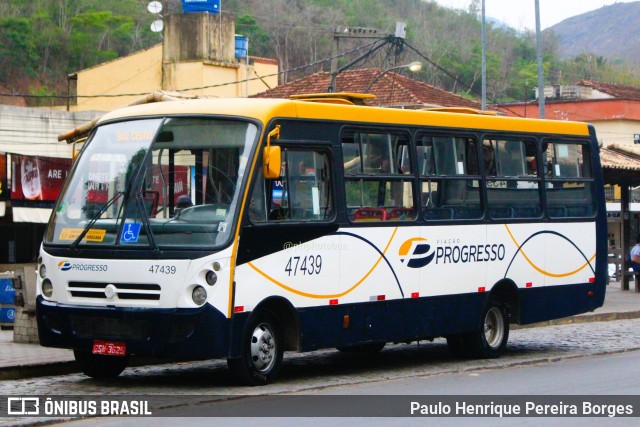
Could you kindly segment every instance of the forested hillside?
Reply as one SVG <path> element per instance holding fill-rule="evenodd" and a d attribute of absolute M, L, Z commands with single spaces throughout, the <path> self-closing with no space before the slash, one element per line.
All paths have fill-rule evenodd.
<path fill-rule="evenodd" d="M 407 22 L 407 45 L 401 52 L 396 49 L 381 52 L 362 66 L 391 66 L 417 60 L 438 65 L 426 66 L 416 78 L 463 95 L 478 96 L 480 91 L 481 29 L 478 15 L 480 1 L 476 0 L 468 11 L 444 9 L 431 1 L 415 0 L 222 0 L 222 12 L 235 15 L 237 33 L 249 35 L 250 55 L 276 58 L 284 72 L 280 79 L 286 81 L 329 67 L 329 61 L 318 62 L 331 56 L 334 27 L 371 27 L 393 35 L 396 21 Z M 146 10 L 147 0 L 0 0 L 0 93 L 65 94 L 68 74 L 161 42 L 160 36 L 148 30 L 150 23 L 157 18 Z M 534 34 L 489 26 L 487 36 L 488 95 L 491 101 L 520 100 L 532 96 L 532 89 L 537 84 Z M 560 60 L 558 54 L 558 38 L 549 32 L 544 41 L 544 54 L 547 83 L 570 84 L 584 78 L 616 83 L 638 84 L 638 73 L 621 63 L 613 63 L 582 55 Z M 370 40 L 341 40 L 340 51 L 347 51 L 370 42 Z M 180 0 L 164 0 L 165 13 L 180 13 Z M 341 57 L 341 64 L 348 63 L 357 53 Z M 40 100 L 28 99 L 30 105 Z"/>
<path fill-rule="evenodd" d="M 636 55 L 640 48 L 640 39 L 637 26 L 640 20 L 640 1 L 626 3 L 616 3 L 576 16 L 567 19 L 544 31 L 554 32 L 558 39 L 558 55 L 563 58 L 570 58 L 581 55 L 594 55 L 605 59 L 609 62 L 628 62 L 636 65 L 640 63 L 640 56 Z"/>

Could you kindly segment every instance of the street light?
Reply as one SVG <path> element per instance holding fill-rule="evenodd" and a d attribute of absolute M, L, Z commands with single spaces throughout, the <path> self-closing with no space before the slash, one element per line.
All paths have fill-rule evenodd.
<path fill-rule="evenodd" d="M 382 76 L 391 71 L 403 68 L 408 68 L 412 72 L 419 72 L 422 68 L 422 63 L 418 61 L 415 61 L 408 64 L 403 65 L 394 67 L 386 70 L 377 75 L 367 87 L 364 91 L 364 93 L 368 93 L 369 90 Z"/>

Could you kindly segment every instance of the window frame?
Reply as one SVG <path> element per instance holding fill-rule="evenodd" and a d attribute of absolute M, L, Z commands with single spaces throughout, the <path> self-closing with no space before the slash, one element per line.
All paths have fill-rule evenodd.
<path fill-rule="evenodd" d="M 483 179 L 485 195 L 487 220 L 501 222 L 506 220 L 515 221 L 524 221 L 541 220 L 545 215 L 543 188 L 544 187 L 540 164 L 541 155 L 539 142 L 535 135 L 510 134 L 505 133 L 491 132 L 482 135 L 482 155 Z M 507 198 L 504 206 L 496 206 L 491 201 L 490 192 L 503 190 L 510 191 L 515 195 L 525 195 L 525 191 L 531 189 L 526 186 L 520 187 L 519 182 L 536 183 L 537 203 L 538 208 L 537 215 L 523 216 L 516 212 L 525 212 L 520 204 L 522 199 L 515 199 L 510 203 L 511 198 Z M 500 142 L 519 142 L 524 174 L 517 176 L 509 176 L 502 173 L 502 166 L 496 153 L 501 152 L 497 149 Z M 495 169 L 495 174 L 490 175 L 486 169 L 486 163 L 484 153 L 484 144 L 487 140 L 496 143 L 496 147 L 491 146 L 494 153 L 493 162 Z M 534 148 L 535 175 L 527 174 L 527 147 L 528 143 Z M 489 183 L 504 182 L 506 187 L 496 187 Z M 495 215 L 499 211 L 510 212 L 510 215 Z"/>
<path fill-rule="evenodd" d="M 546 136 L 540 140 L 540 154 L 544 186 L 544 202 L 546 215 L 551 221 L 566 220 L 573 221 L 581 219 L 589 220 L 595 218 L 597 214 L 597 197 L 595 188 L 596 182 L 594 175 L 594 155 L 592 151 L 592 146 L 587 139 L 580 139 L 569 136 Z M 556 157 L 554 148 L 553 160 L 549 160 L 546 154 L 548 148 L 547 144 L 558 144 L 583 147 L 582 155 L 583 163 L 588 160 L 588 167 L 589 177 L 555 177 L 555 165 L 553 161 Z M 556 193 L 557 190 L 569 189 L 573 187 L 549 187 L 551 186 L 568 184 L 573 183 L 584 183 L 583 190 L 588 197 L 589 207 L 592 212 L 588 215 L 570 215 L 565 205 L 564 208 L 565 215 L 551 215 L 552 210 L 556 208 L 557 204 L 550 203 L 550 195 Z M 551 167 L 548 167 L 548 163 L 551 163 Z M 581 207 L 577 203 L 575 207 Z M 550 171 L 553 175 L 548 175 Z"/>
<path fill-rule="evenodd" d="M 260 227 L 274 225 L 301 224 L 325 224 L 335 222 L 337 215 L 337 197 L 335 157 L 329 143 L 322 141 L 290 140 L 281 139 L 277 141 L 277 145 L 281 147 L 283 155 L 286 152 L 300 152 L 315 153 L 325 157 L 328 166 L 326 178 L 328 181 L 328 190 L 330 191 L 331 211 L 330 215 L 322 219 L 304 218 L 292 218 L 290 214 L 287 218 L 281 220 L 269 219 L 270 207 L 268 204 L 273 203 L 273 182 L 283 180 L 282 176 L 276 179 L 265 179 L 261 168 L 262 152 L 256 164 L 256 169 L 248 195 L 246 204 L 247 208 L 246 216 L 249 223 L 253 226 Z M 251 217 L 251 204 L 254 199 L 254 193 L 258 187 L 262 187 L 261 201 L 264 203 L 264 219 L 260 220 L 256 220 Z M 266 182 L 270 183 L 272 189 L 267 200 Z M 283 186 L 283 197 L 287 187 Z"/>
<path fill-rule="evenodd" d="M 480 163 L 480 133 L 454 129 L 420 129 L 415 134 L 414 140 L 417 172 L 416 172 L 419 197 L 423 220 L 428 223 L 438 223 L 446 221 L 463 222 L 474 222 L 483 221 L 486 216 L 485 200 L 482 189 L 482 171 Z M 424 203 L 422 190 L 425 183 L 435 181 L 440 187 L 443 182 L 451 182 L 462 181 L 465 188 L 474 190 L 477 194 L 478 206 L 461 206 L 457 208 L 449 208 L 443 205 L 433 209 L 428 209 Z M 439 174 L 438 167 L 437 150 L 433 144 L 433 138 L 452 138 L 456 140 L 463 139 L 465 144 L 465 173 L 448 174 L 448 175 Z M 432 138 L 431 158 L 433 162 L 432 173 L 424 176 L 420 172 L 421 166 L 418 152 L 420 147 L 424 146 L 421 140 L 424 136 Z M 450 213 L 442 217 L 428 217 L 430 212 L 435 212 L 444 208 L 443 214 Z M 461 213 L 466 212 L 479 212 L 480 215 L 466 217 Z M 476 147 L 473 151 L 474 158 L 469 157 L 468 146 Z M 474 167 L 476 173 L 469 173 L 471 161 L 475 162 Z M 444 196 L 437 194 L 438 199 Z M 433 194 L 429 194 L 430 201 Z M 438 189 L 438 194 L 442 190 Z"/>
<path fill-rule="evenodd" d="M 409 128 L 387 127 L 353 126 L 345 126 L 340 131 L 338 145 L 342 158 L 342 166 L 341 170 L 344 195 L 343 200 L 347 218 L 351 224 L 361 224 L 361 221 L 355 220 L 358 211 L 363 210 L 371 213 L 381 220 L 368 222 L 369 225 L 379 223 L 383 225 L 393 222 L 405 223 L 414 222 L 419 218 L 416 197 L 416 180 L 413 139 L 413 135 Z M 358 145 L 360 156 L 360 167 L 356 170 L 347 172 L 347 164 L 354 160 L 345 160 L 345 145 L 350 144 L 344 141 L 349 134 L 355 135 L 362 134 L 391 136 L 396 138 L 394 147 L 389 147 L 390 153 L 390 172 L 376 173 L 371 171 L 365 172 L 362 139 L 353 143 Z M 378 182 L 378 194 L 374 196 L 377 200 L 374 206 L 363 206 L 364 186 L 366 182 Z M 360 206 L 353 206 L 349 204 L 348 183 L 358 183 L 360 187 Z M 401 184 L 402 201 L 394 206 L 384 204 L 393 190 L 393 183 Z M 404 206 L 404 201 L 407 184 L 410 189 L 410 207 Z M 410 171 L 403 173 L 399 172 L 407 160 Z M 386 210 L 384 214 L 380 213 L 382 209 Z M 407 212 L 413 215 L 407 218 Z M 387 215 L 393 216 L 387 219 Z"/>

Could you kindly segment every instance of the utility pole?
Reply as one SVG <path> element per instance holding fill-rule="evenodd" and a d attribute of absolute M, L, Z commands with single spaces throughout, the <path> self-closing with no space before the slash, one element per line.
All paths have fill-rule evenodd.
<path fill-rule="evenodd" d="M 486 72 L 486 30 L 485 7 L 485 0 L 482 0 L 482 14 L 481 18 L 482 20 L 481 24 L 482 32 L 482 56 L 481 75 L 482 73 L 481 82 L 482 86 L 481 101 L 481 109 L 486 110 Z"/>
<path fill-rule="evenodd" d="M 380 38 L 381 36 L 376 29 L 360 28 L 343 28 L 338 27 L 334 28 L 333 41 L 331 67 L 330 73 L 331 77 L 330 87 L 335 91 L 336 85 L 336 79 L 338 72 L 338 57 L 340 50 L 340 39 L 345 38 L 360 38 L 364 39 L 369 38 Z"/>
<path fill-rule="evenodd" d="M 334 73 L 337 69 L 338 65 L 338 57 L 341 37 L 340 28 L 336 27 L 334 30 L 332 50 L 331 69 L 331 75 L 334 75 Z M 335 88 L 335 82 L 331 81 L 331 86 Z"/>
<path fill-rule="evenodd" d="M 544 75 L 542 54 L 541 41 L 542 36 L 541 33 L 540 14 L 539 5 L 539 0 L 535 0 L 536 35 L 537 55 L 538 77 L 538 98 L 539 118 L 545 119 L 545 106 L 544 83 Z"/>

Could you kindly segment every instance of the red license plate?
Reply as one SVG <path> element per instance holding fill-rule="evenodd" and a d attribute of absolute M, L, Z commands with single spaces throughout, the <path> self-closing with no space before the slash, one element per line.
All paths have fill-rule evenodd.
<path fill-rule="evenodd" d="M 92 353 L 100 355 L 125 356 L 126 354 L 126 343 L 121 342 L 101 341 L 96 340 L 93 344 Z"/>

